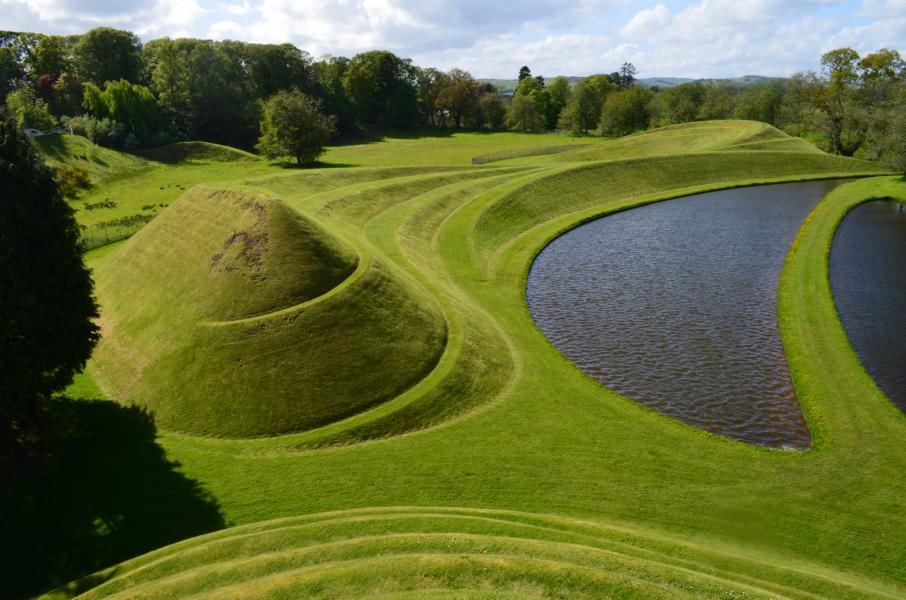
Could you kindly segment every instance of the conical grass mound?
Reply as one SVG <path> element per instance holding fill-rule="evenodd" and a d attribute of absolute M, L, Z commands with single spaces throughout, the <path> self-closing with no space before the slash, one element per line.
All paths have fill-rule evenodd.
<path fill-rule="evenodd" d="M 431 300 L 415 286 L 397 279 L 383 264 L 357 255 L 333 236 L 273 198 L 243 191 L 196 188 L 181 198 L 115 253 L 95 274 L 102 311 L 103 336 L 90 368 L 115 399 L 148 407 L 161 426 L 188 433 L 232 437 L 260 436 L 302 431 L 328 424 L 390 399 L 420 380 L 434 366 L 444 347 L 445 323 Z"/>

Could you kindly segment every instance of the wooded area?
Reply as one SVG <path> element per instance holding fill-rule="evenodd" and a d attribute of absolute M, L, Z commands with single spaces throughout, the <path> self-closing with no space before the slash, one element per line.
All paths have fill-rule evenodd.
<path fill-rule="evenodd" d="M 318 59 L 290 44 L 269 45 L 230 41 L 160 38 L 144 44 L 131 32 L 100 27 L 77 37 L 0 31 L 0 96 L 21 127 L 44 129 L 59 124 L 104 146 L 139 147 L 186 139 L 206 140 L 247 148 L 259 142 L 265 102 L 282 91 L 296 90 L 308 97 L 331 121 L 335 141 L 389 128 L 511 129 L 521 131 L 561 130 L 577 134 L 623 135 L 649 128 L 700 120 L 738 118 L 762 121 L 814 142 L 827 152 L 884 161 L 903 169 L 906 131 L 906 64 L 896 50 L 882 49 L 863 57 L 848 47 L 822 55 L 819 70 L 747 85 L 720 80 L 686 83 L 674 87 L 645 89 L 635 84 L 636 67 L 626 62 L 617 72 L 588 76 L 574 85 L 564 76 L 546 81 L 523 66 L 512 98 L 463 70 L 423 68 L 388 51 L 366 51 L 350 58 L 328 56 Z"/>

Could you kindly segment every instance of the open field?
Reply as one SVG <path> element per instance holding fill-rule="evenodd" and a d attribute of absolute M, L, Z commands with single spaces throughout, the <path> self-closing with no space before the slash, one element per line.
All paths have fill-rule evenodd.
<path fill-rule="evenodd" d="M 810 452 L 781 452 L 729 441 L 661 416 L 594 383 L 564 359 L 532 324 L 523 294 L 530 261 L 550 239 L 580 222 L 632 206 L 712 189 L 770 182 L 879 174 L 874 164 L 826 155 L 748 123 L 719 122 L 682 127 L 682 142 L 670 128 L 571 151 L 467 168 L 469 155 L 523 148 L 544 136 L 473 136 L 385 142 L 331 149 L 322 169 L 288 170 L 255 160 L 158 165 L 111 183 L 144 195 L 165 177 L 196 187 L 129 241 L 88 254 L 109 336 L 69 395 L 86 401 L 62 403 L 69 411 L 117 405 L 86 400 L 105 394 L 160 411 L 157 437 L 144 441 L 166 458 L 154 470 L 170 491 L 166 502 L 150 505 L 142 496 L 142 475 L 114 465 L 123 483 L 97 517 L 105 527 L 57 528 L 59 537 L 110 550 L 99 561 L 69 557 L 48 567 L 12 557 L 3 562 L 39 592 L 94 571 L 98 573 L 52 592 L 52 597 L 170 597 L 190 594 L 202 597 L 445 597 L 906 598 L 906 480 L 906 418 L 877 390 L 848 345 L 827 286 L 827 252 L 836 226 L 850 206 L 874 196 L 906 199 L 906 183 L 896 177 L 871 178 L 839 187 L 806 221 L 783 270 L 780 297 L 781 333 L 814 443 Z M 292 318 L 311 318 L 328 301 L 349 306 L 349 321 L 330 323 L 316 359 L 337 369 L 336 377 L 317 378 L 296 364 L 280 329 Z M 258 263 L 240 252 L 230 275 L 269 273 L 236 305 L 236 283 L 218 273 L 212 260 L 226 239 L 255 225 L 243 202 L 265 206 L 270 244 Z M 423 336 L 421 349 L 373 374 L 366 365 L 350 389 L 331 393 L 350 351 L 388 348 L 382 337 Z M 304 405 L 310 396 L 332 411 L 323 420 L 274 419 L 287 425 L 268 431 L 236 428 L 258 417 L 255 406 Z M 369 307 L 373 292 L 356 298 L 352 289 L 375 269 L 390 302 Z M 246 336 L 213 340 L 207 321 L 253 321 Z M 238 343 L 256 344 L 253 366 L 229 373 Z M 30 522 L 14 535 L 51 535 L 50 525 Z M 327 270 L 306 271 L 305 253 L 326 258 Z M 207 411 L 178 415 L 181 393 Z M 114 342 L 137 356 L 125 375 Z M 210 373 L 190 373 L 189 353 L 204 359 Z M 377 387 L 407 381 L 388 398 Z M 52 489 L 53 471 L 35 484 Z M 113 563 L 178 542 L 117 566 Z M 226 525 L 234 528 L 179 542 Z M 90 194 L 104 194 L 108 184 L 99 182 Z M 166 362 L 172 352 L 186 352 L 180 361 Z M 413 332 L 412 314 L 425 318 Z"/>

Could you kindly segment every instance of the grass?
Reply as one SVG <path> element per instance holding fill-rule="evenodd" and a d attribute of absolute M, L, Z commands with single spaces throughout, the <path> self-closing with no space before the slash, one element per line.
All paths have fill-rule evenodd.
<path fill-rule="evenodd" d="M 565 135 L 476 132 L 445 132 L 440 134 L 414 137 L 410 134 L 390 134 L 380 141 L 367 144 L 360 144 L 330 148 L 321 160 L 327 163 L 343 163 L 355 166 L 442 165 L 470 166 L 472 157 L 486 154 L 574 144 L 579 147 L 601 140 L 594 138 L 579 138 Z"/>
<path fill-rule="evenodd" d="M 432 301 L 407 282 L 396 277 L 390 266 L 355 252 L 277 200 L 248 192 L 198 188 L 181 197 L 172 207 L 115 252 L 116 268 L 97 273 L 97 293 L 101 301 L 103 340 L 96 350 L 91 372 L 111 396 L 150 408 L 161 425 L 180 431 L 221 436 L 254 436 L 300 431 L 323 425 L 392 398 L 420 379 L 437 362 L 445 336 L 444 322 Z"/>
<path fill-rule="evenodd" d="M 862 582 L 852 575 L 826 570 L 814 565 L 790 564 L 727 545 L 709 546 L 653 531 L 559 517 L 507 511 L 426 507 L 400 507 L 329 512 L 233 528 L 179 543 L 126 563 L 119 572 L 101 572 L 108 580 L 86 594 L 85 599 L 110 597 L 122 592 L 147 598 L 170 598 L 176 596 L 231 598 L 265 597 L 276 592 L 285 597 L 360 597 L 365 589 L 370 597 L 461 597 L 502 598 L 737 598 L 814 597 L 799 591 L 806 589 L 827 598 L 871 598 L 858 590 Z"/>
<path fill-rule="evenodd" d="M 575 151 L 544 157 L 548 162 L 582 162 L 608 160 L 622 160 L 658 156 L 672 156 L 702 152 L 765 151 L 773 153 L 786 152 L 822 154 L 813 145 L 804 140 L 792 137 L 769 125 L 754 121 L 726 120 L 686 123 L 660 128 L 655 130 L 600 142 Z M 519 164 L 529 159 L 518 159 L 505 162 Z"/>
<path fill-rule="evenodd" d="M 67 134 L 57 134 L 34 138 L 33 141 L 49 166 L 56 167 L 63 165 L 83 169 L 95 184 L 141 171 L 147 168 L 147 163 L 138 157 L 95 145 L 85 138 Z"/>
<path fill-rule="evenodd" d="M 709 152 L 665 157 L 663 132 L 651 132 L 649 156 L 558 163 L 539 156 L 458 172 L 461 158 L 473 152 L 474 139 L 392 140 L 342 152 L 370 157 L 384 166 L 280 172 L 277 167 L 223 184 L 237 194 L 277 195 L 285 208 L 372 266 L 442 318 L 445 334 L 436 364 L 393 398 L 320 427 L 286 435 L 245 439 L 204 437 L 177 432 L 162 421 L 157 443 L 185 477 L 215 500 L 221 519 L 232 528 L 176 544 L 122 564 L 111 563 L 134 556 L 132 547 L 104 556 L 111 568 L 54 593 L 58 598 L 98 585 L 89 597 L 113 595 L 244 597 L 266 596 L 485 597 L 906 597 L 905 418 L 873 385 L 848 345 L 827 287 L 827 248 L 846 207 L 877 195 L 906 198 L 906 182 L 890 177 L 867 179 L 838 188 L 807 220 L 784 268 L 780 289 L 781 333 L 813 440 L 810 452 L 780 452 L 729 441 L 666 418 L 600 386 L 567 362 L 533 325 L 523 294 L 530 261 L 551 238 L 585 220 L 640 204 L 710 189 L 783 180 L 878 174 L 876 165 L 808 152 L 713 148 L 714 124 L 704 123 L 695 146 Z M 350 349 L 371 339 L 356 321 L 389 322 L 402 334 L 407 311 L 395 305 L 367 314 L 373 294 L 347 299 L 349 285 L 333 297 L 355 307 L 336 332 Z M 161 371 L 159 389 L 177 393 L 199 384 L 179 372 L 229 346 L 205 342 Z M 140 235 L 115 249 L 90 255 L 102 304 L 108 296 L 106 280 L 121 277 L 126 254 L 143 246 Z M 282 338 L 274 337 L 254 369 L 220 369 L 230 377 L 295 369 Z M 242 381 L 216 382 L 196 398 L 214 404 Z M 443 142 L 435 169 L 408 164 Z M 355 377 L 381 383 L 396 372 L 361 368 Z M 121 525 L 135 535 L 155 524 L 152 517 Z M 319 359 L 342 370 L 345 357 L 332 350 Z M 63 575 L 50 573 L 31 587 L 64 582 Z M 185 218 L 171 224 L 176 232 L 200 226 Z M 151 278 L 161 257 L 132 277 Z M 124 317 L 140 318 L 138 303 L 121 311 Z M 336 404 L 356 403 L 360 397 L 334 395 Z M 246 388 L 245 399 L 255 399 L 259 385 Z M 147 296 L 152 311 L 163 295 Z M 82 395 L 96 394 L 83 379 Z M 258 359 L 245 349 L 236 358 Z"/>

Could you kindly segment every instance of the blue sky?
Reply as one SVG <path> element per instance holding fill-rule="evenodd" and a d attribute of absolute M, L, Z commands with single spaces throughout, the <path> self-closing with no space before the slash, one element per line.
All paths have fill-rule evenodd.
<path fill-rule="evenodd" d="M 634 62 L 642 76 L 720 77 L 750 74 L 779 75 L 816 68 L 820 55 L 830 49 L 849 45 L 863 54 L 884 47 L 906 51 L 906 0 L 665 0 L 661 2 L 630 2 L 623 0 L 259 0 L 0 0 L 0 29 L 40 31 L 47 33 L 76 33 L 101 24 L 133 30 L 144 39 L 185 36 L 265 42 L 292 42 L 317 57 L 327 54 L 348 56 L 367 49 L 389 49 L 424 66 L 465 68 L 478 77 L 512 78 L 524 63 L 543 75 L 584 75 L 615 70 L 624 61 Z"/>

